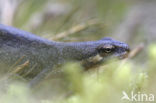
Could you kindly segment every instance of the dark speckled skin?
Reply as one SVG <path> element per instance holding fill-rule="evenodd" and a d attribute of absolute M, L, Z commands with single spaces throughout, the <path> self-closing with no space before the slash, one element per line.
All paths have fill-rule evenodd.
<path fill-rule="evenodd" d="M 110 54 L 102 58 L 105 58 L 111 56 L 119 57 L 123 55 L 125 52 L 129 51 L 129 48 L 127 44 L 114 40 L 110 38 L 105 38 L 97 41 L 77 42 L 63 43 L 65 42 L 56 42 L 47 40 L 39 37 L 27 32 L 11 27 L 0 24 L 0 62 L 11 66 L 12 65 L 18 60 L 22 57 L 24 57 L 19 64 L 21 64 L 28 60 L 29 60 L 29 65 L 27 70 L 37 64 L 29 76 L 33 78 L 31 82 L 31 85 L 33 85 L 40 81 L 46 74 L 46 73 L 51 71 L 53 67 L 59 64 L 61 64 L 68 60 L 79 60 L 77 61 L 85 60 L 91 57 L 96 56 L 99 52 L 98 50 L 99 46 L 104 46 L 111 45 L 115 46 L 116 49 Z"/>

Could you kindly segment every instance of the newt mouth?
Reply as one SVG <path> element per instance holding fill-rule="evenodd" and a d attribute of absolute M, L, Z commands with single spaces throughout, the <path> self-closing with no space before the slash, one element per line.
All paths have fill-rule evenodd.
<path fill-rule="evenodd" d="M 127 51 L 123 53 L 119 56 L 119 59 L 124 59 L 128 57 L 129 53 L 129 51 Z"/>

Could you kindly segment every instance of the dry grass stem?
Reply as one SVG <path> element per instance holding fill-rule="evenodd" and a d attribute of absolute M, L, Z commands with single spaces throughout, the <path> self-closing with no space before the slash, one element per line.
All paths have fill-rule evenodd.
<path fill-rule="evenodd" d="M 56 40 L 61 39 L 67 36 L 77 33 L 86 29 L 91 26 L 97 25 L 100 23 L 98 21 L 94 19 L 95 20 L 89 20 L 89 21 L 85 23 L 79 24 L 73 27 L 68 30 L 65 31 L 58 34 L 55 34 L 57 35 L 49 39 Z"/>

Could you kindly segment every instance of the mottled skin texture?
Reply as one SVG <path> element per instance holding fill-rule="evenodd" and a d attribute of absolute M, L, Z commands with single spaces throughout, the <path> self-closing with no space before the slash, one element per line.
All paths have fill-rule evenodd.
<path fill-rule="evenodd" d="M 27 61 L 29 61 L 29 65 L 27 67 L 26 71 L 33 67 L 34 68 L 31 73 L 28 74 L 28 77 L 32 78 L 31 82 L 30 80 L 30 85 L 32 86 L 36 84 L 42 79 L 43 79 L 48 72 L 49 72 L 56 66 L 70 60 L 81 61 L 86 61 L 84 65 L 84 67 L 90 67 L 91 64 L 95 64 L 95 65 L 108 59 L 113 57 L 117 57 L 121 58 L 125 56 L 129 51 L 129 48 L 127 44 L 114 40 L 110 38 L 104 38 L 100 40 L 95 41 L 79 42 L 71 42 L 67 43 L 63 42 L 56 42 L 47 40 L 39 37 L 27 32 L 7 26 L 0 24 L 0 63 L 3 63 L 10 66 L 14 64 L 17 60 L 21 59 L 20 63 L 17 64 L 21 64 Z M 91 58 L 93 58 L 97 55 L 101 57 L 103 57 L 97 61 L 93 63 L 92 62 Z"/>

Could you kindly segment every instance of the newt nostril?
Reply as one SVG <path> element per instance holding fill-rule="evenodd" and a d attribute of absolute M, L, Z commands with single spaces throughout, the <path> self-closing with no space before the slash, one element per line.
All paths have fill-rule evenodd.
<path fill-rule="evenodd" d="M 129 53 L 130 52 L 130 48 L 129 47 L 125 49 L 127 53 L 128 52 Z"/>
<path fill-rule="evenodd" d="M 130 49 L 128 45 L 127 44 L 124 48 L 127 53 L 131 52 L 130 51 Z"/>

